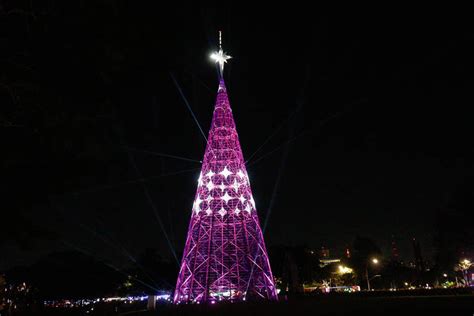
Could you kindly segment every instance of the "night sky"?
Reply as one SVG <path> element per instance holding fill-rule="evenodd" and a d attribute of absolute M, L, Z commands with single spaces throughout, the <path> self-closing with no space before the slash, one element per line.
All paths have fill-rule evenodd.
<path fill-rule="evenodd" d="M 217 87 L 217 72 L 208 54 L 217 47 L 218 30 L 222 30 L 224 50 L 233 56 L 225 70 L 226 83 L 245 159 L 249 158 L 248 171 L 262 226 L 269 213 L 265 235 L 267 246 L 288 245 L 326 246 L 337 257 L 357 234 L 373 238 L 388 257 L 393 235 L 405 260 L 412 260 L 411 237 L 420 240 L 424 256 L 432 257 L 436 214 L 473 173 L 473 48 L 474 32 L 468 23 L 454 17 L 380 13 L 376 16 L 330 12 L 317 8 L 267 6 L 250 8 L 230 1 L 221 6 L 194 7 L 182 2 L 166 9 L 160 1 L 141 3 L 126 1 L 52 1 L 34 4 L 18 2 L 2 5 L 0 94 L 2 139 L 2 177 L 6 187 L 0 221 L 3 228 L 0 269 L 32 263 L 50 252 L 68 249 L 81 250 L 120 266 L 130 263 L 117 249 L 122 246 L 135 256 L 150 246 L 158 249 L 164 258 L 173 259 L 162 231 L 163 227 L 180 259 L 201 163 L 156 155 L 160 153 L 201 161 L 206 144 L 172 78 L 177 82 L 206 134 L 209 128 Z M 160 228 L 153 206 L 163 223 Z"/>

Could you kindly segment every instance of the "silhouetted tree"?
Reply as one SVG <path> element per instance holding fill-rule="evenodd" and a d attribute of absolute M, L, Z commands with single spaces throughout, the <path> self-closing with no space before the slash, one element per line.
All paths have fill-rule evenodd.
<path fill-rule="evenodd" d="M 50 254 L 29 268 L 18 268 L 7 271 L 7 276 L 13 283 L 25 281 L 37 289 L 40 297 L 49 299 L 62 298 L 92 298 L 115 294 L 115 291 L 122 282 L 124 276 L 105 264 L 91 257 L 75 251 L 64 251 Z"/>
<path fill-rule="evenodd" d="M 381 271 L 383 277 L 381 280 L 377 280 L 385 289 L 394 288 L 400 289 L 401 288 L 406 288 L 405 282 L 411 285 L 417 284 L 419 274 L 417 270 L 412 267 L 408 267 L 403 265 L 397 261 L 388 261 L 383 267 Z"/>
<path fill-rule="evenodd" d="M 474 177 L 470 176 L 465 178 L 463 182 L 459 184 L 454 192 L 444 207 L 439 209 L 436 214 L 435 234 L 434 243 L 436 249 L 435 260 L 435 269 L 438 273 L 447 273 L 451 272 L 460 259 L 474 254 L 474 232 L 472 229 L 472 224 L 474 220 Z"/>
<path fill-rule="evenodd" d="M 367 237 L 358 236 L 354 239 L 352 249 L 353 249 L 352 256 L 350 260 L 351 265 L 356 272 L 359 280 L 359 284 L 365 285 L 365 277 L 366 267 L 370 271 L 372 268 L 368 261 L 372 258 L 377 257 L 380 263 L 382 254 L 380 249 L 373 240 Z"/>
<path fill-rule="evenodd" d="M 139 258 L 140 270 L 139 275 L 142 275 L 144 279 L 148 275 L 148 279 L 152 279 L 157 287 L 161 290 L 170 290 L 174 289 L 175 284 L 178 271 L 178 267 L 174 261 L 164 260 L 157 249 L 153 248 L 146 248 L 142 253 Z"/>
<path fill-rule="evenodd" d="M 1 274 L 0 275 L 0 311 L 1 313 L 4 309 L 6 303 L 6 299 L 5 295 L 6 291 L 6 283 L 5 276 Z"/>

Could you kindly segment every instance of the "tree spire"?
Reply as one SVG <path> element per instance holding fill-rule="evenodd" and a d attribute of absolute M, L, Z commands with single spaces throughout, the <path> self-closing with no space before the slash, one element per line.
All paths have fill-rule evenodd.
<path fill-rule="evenodd" d="M 219 49 L 217 52 L 213 52 L 210 57 L 214 62 L 219 64 L 219 79 L 223 79 L 224 64 L 227 63 L 227 59 L 233 58 L 229 55 L 228 55 L 223 51 L 222 46 L 222 33 L 223 32 L 219 31 Z"/>

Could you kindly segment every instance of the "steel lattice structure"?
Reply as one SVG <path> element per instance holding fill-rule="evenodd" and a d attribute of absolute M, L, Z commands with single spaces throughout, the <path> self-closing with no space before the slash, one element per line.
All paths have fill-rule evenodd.
<path fill-rule="evenodd" d="M 217 301 L 236 301 L 256 299 L 277 300 L 277 294 L 251 189 L 224 81 L 221 75 L 214 112 L 193 207 L 185 247 L 174 296 L 174 303 L 213 303 Z"/>

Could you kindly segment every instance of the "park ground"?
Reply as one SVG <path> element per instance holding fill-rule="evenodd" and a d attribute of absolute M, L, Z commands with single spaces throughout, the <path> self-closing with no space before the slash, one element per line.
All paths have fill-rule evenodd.
<path fill-rule="evenodd" d="M 190 315 L 224 315 L 228 316 L 235 315 L 257 316 L 268 315 L 389 315 L 444 315 L 448 316 L 455 315 L 474 315 L 474 295 L 456 296 L 380 297 L 352 297 L 348 296 L 334 297 L 313 297 L 301 298 L 275 303 L 217 305 L 213 306 L 168 306 L 160 308 L 155 312 L 145 311 L 127 314 L 132 316 L 165 315 L 181 316 Z"/>
<path fill-rule="evenodd" d="M 260 303 L 254 303 L 250 302 L 229 304 L 219 304 L 206 306 L 202 305 L 186 305 L 182 306 L 168 305 L 158 305 L 156 311 L 147 311 L 144 305 L 136 306 L 131 310 L 114 311 L 110 309 L 96 309 L 92 311 L 78 310 L 56 310 L 52 309 L 38 311 L 34 313 L 20 314 L 15 315 L 28 316 L 38 315 L 47 316 L 68 316 L 91 315 L 104 316 L 112 315 L 145 316 L 159 315 L 170 316 L 195 316 L 204 315 L 209 316 L 220 315 L 231 316 L 235 315 L 244 316 L 285 315 L 295 316 L 300 315 L 381 315 L 388 316 L 395 315 L 399 316 L 414 315 L 438 315 L 449 316 L 474 315 L 474 295 L 464 295 L 422 296 L 367 297 L 351 295 L 341 295 L 333 296 L 329 295 L 292 298 L 285 301 Z"/>

